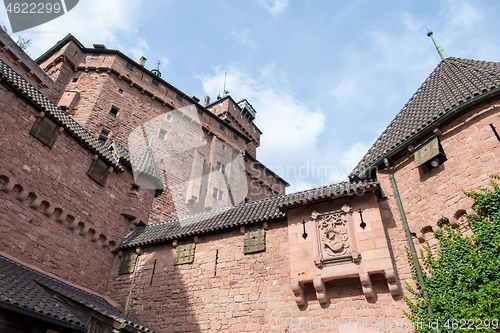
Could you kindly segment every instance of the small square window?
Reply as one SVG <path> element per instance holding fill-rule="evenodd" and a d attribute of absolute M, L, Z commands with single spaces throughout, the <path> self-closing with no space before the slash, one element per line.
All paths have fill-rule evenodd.
<path fill-rule="evenodd" d="M 221 124 L 219 125 L 221 126 L 219 126 L 222 131 L 225 131 L 225 126 Z"/>
<path fill-rule="evenodd" d="M 75 83 L 78 81 L 78 78 L 73 78 L 72 82 Z"/>
<path fill-rule="evenodd" d="M 159 81 L 155 79 L 153 79 L 152 82 L 153 85 L 157 87 L 158 87 L 159 83 Z"/>
<path fill-rule="evenodd" d="M 161 129 L 159 133 L 159 136 L 158 136 L 160 140 L 165 140 L 165 137 L 167 132 L 165 130 Z"/>
<path fill-rule="evenodd" d="M 117 117 L 117 115 L 119 111 L 119 109 L 115 107 L 112 107 L 109 113 L 109 115 L 113 117 Z"/>
<path fill-rule="evenodd" d="M 262 225 L 245 226 L 244 245 L 244 253 L 246 254 L 264 251 L 266 247 L 265 240 L 265 231 Z"/>
<path fill-rule="evenodd" d="M 132 70 L 133 70 L 134 67 L 132 63 L 128 62 L 127 61 L 126 67 L 127 69 Z"/>
<path fill-rule="evenodd" d="M 119 271 L 118 274 L 120 275 L 125 274 L 129 274 L 134 272 L 136 263 L 138 256 L 136 252 L 132 250 L 131 251 L 127 251 L 123 256 L 120 261 Z"/>
<path fill-rule="evenodd" d="M 240 139 L 239 138 L 237 133 L 233 133 L 233 138 L 236 140 Z"/>
<path fill-rule="evenodd" d="M 220 173 L 225 174 L 226 166 L 223 164 L 219 162 L 217 162 L 216 169 L 216 170 L 222 172 Z"/>
<path fill-rule="evenodd" d="M 258 163 L 253 163 L 253 167 L 255 170 L 259 170 Z"/>
<path fill-rule="evenodd" d="M 178 265 L 192 263 L 194 260 L 195 250 L 196 244 L 192 238 L 191 239 L 183 240 L 180 241 L 175 250 L 174 265 Z"/>
<path fill-rule="evenodd" d="M 182 94 L 178 93 L 177 92 L 176 98 L 177 100 L 182 101 L 183 97 Z"/>
<path fill-rule="evenodd" d="M 35 123 L 31 130 L 31 134 L 40 140 L 44 144 L 51 148 L 56 140 L 58 134 L 57 131 L 58 127 L 56 122 L 50 118 L 46 116 L 38 119 Z"/>
<path fill-rule="evenodd" d="M 216 188 L 214 188 L 213 193 L 213 199 L 217 200 L 222 201 L 223 196 L 223 192 L 220 190 Z"/>
<path fill-rule="evenodd" d="M 103 160 L 103 159 L 99 158 L 97 160 L 93 161 L 90 167 L 88 172 L 89 176 L 93 179 L 98 183 L 103 186 L 107 178 L 109 165 Z"/>
<path fill-rule="evenodd" d="M 123 90 L 121 89 L 119 89 L 118 92 L 119 94 L 123 94 Z"/>
<path fill-rule="evenodd" d="M 170 120 L 171 119 L 171 115 L 167 115 L 167 120 Z"/>

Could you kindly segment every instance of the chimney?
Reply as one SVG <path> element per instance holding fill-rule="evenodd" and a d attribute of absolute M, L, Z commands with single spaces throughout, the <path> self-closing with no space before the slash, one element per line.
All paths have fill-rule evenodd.
<path fill-rule="evenodd" d="M 205 107 L 209 105 L 210 103 L 210 97 L 207 95 L 204 100 L 204 102 L 203 106 Z"/>
<path fill-rule="evenodd" d="M 143 55 L 140 59 L 140 60 L 139 64 L 143 67 L 144 67 L 147 60 L 147 57 L 146 59 Z"/>

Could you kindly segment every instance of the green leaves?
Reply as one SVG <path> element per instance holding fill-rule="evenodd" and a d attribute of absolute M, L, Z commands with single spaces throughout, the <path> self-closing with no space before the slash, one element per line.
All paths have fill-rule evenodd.
<path fill-rule="evenodd" d="M 473 232 L 472 236 L 461 235 L 460 228 L 453 229 L 445 223 L 447 219 L 443 217 L 440 224 L 441 229 L 434 234 L 440 244 L 436 256 L 432 252 L 429 244 L 423 245 L 421 252 L 424 270 L 424 278 L 429 296 L 426 301 L 422 295 L 422 290 L 414 273 L 413 276 L 417 289 L 413 289 L 407 282 L 406 288 L 414 297 L 413 301 L 405 296 L 403 298 L 410 308 L 410 313 L 405 313 L 412 322 L 434 323 L 437 319 L 439 324 L 438 332 L 456 332 L 457 328 L 450 324 L 460 322 L 474 323 L 476 329 L 479 322 L 481 332 L 496 332 L 500 326 L 480 326 L 487 320 L 500 319 L 500 187 L 492 178 L 491 183 L 493 190 L 485 188 L 463 192 L 475 200 L 474 209 L 478 215 L 464 215 L 465 221 Z M 418 328 L 414 332 L 436 332 L 425 325 Z M 429 316 L 427 308 L 428 301 L 434 313 Z M 410 257 L 409 262 L 413 273 L 414 268 Z M 497 175 L 491 177 L 495 179 L 500 179 Z"/>

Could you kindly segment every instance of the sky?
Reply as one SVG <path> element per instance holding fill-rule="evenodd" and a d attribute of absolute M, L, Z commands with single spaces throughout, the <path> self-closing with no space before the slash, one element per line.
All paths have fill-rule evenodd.
<path fill-rule="evenodd" d="M 256 124 L 262 131 L 261 146 L 257 151 L 257 159 L 291 183 L 287 193 L 347 180 L 347 176 L 372 144 L 439 63 L 441 59 L 426 32 L 426 26 L 434 32 L 434 36 L 450 57 L 500 62 L 500 0 L 404 0 L 392 1 L 356 0 L 348 1 L 330 0 L 213 0 L 209 1 L 179 0 L 80 0 L 76 7 L 57 19 L 14 35 L 31 39 L 32 43 L 27 52 L 35 59 L 70 32 L 84 45 L 105 44 L 108 49 L 118 49 L 137 61 L 143 56 L 148 59 L 145 67 L 153 69 L 159 60 L 162 78 L 188 95 L 203 99 L 208 94 L 213 101 L 224 88 L 224 76 L 227 71 L 226 88 L 235 101 L 247 98 L 257 111 Z M 6 11 L 0 9 L 0 21 L 9 27 Z"/>

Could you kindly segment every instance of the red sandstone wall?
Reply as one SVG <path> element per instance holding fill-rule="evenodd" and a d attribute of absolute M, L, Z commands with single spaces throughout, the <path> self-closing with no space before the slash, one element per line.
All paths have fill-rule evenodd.
<path fill-rule="evenodd" d="M 500 170 L 500 143 L 491 129 L 490 123 L 500 130 L 500 102 L 496 100 L 487 104 L 483 104 L 445 126 L 441 128 L 442 134 L 440 141 L 447 159 L 442 165 L 427 172 L 423 172 L 421 168 L 414 168 L 414 155 L 408 152 L 406 156 L 396 161 L 394 171 L 396 180 L 411 231 L 416 233 L 421 240 L 432 239 L 432 230 L 437 228 L 437 222 L 443 216 L 447 217 L 453 225 L 464 212 L 469 213 L 473 212 L 471 208 L 473 201 L 464 195 L 462 191 L 490 184 L 488 174 L 498 174 Z M 388 198 L 388 206 L 391 210 L 396 224 L 400 226 L 400 216 L 387 172 L 383 170 L 378 173 L 384 193 Z"/>
<path fill-rule="evenodd" d="M 129 193 L 133 179 L 130 169 L 120 174 L 114 171 L 109 175 L 104 187 L 98 184 L 87 175 L 94 154 L 82 147 L 67 131 L 60 134 L 51 150 L 29 133 L 39 112 L 4 85 L 0 85 L 0 131 L 2 135 L 0 142 L 0 230 L 0 250 L 62 278 L 103 293 L 109 276 L 109 267 L 113 259 L 112 248 L 121 241 L 140 220 L 147 220 L 153 196 L 153 191 L 143 190 L 139 193 Z M 131 212 L 131 208 L 139 209 L 138 220 L 132 221 L 121 214 Z"/>
<path fill-rule="evenodd" d="M 298 306 L 291 288 L 290 279 L 290 264 L 302 260 L 300 253 L 290 254 L 289 233 L 286 221 L 270 223 L 266 236 L 266 252 L 243 255 L 243 236 L 239 230 L 201 237 L 196 249 L 194 263 L 177 266 L 173 265 L 175 251 L 171 244 L 160 245 L 144 248 L 144 253 L 139 258 L 135 274 L 117 275 L 119 262 L 116 257 L 112 270 L 109 293 L 134 316 L 140 317 L 145 324 L 161 332 L 298 332 L 300 326 L 324 320 L 330 325 L 349 325 L 349 321 L 364 320 L 373 323 L 390 322 L 396 326 L 397 322 L 408 323 L 402 312 L 404 304 L 400 296 L 391 296 L 385 278 L 380 274 L 373 274 L 371 278 L 375 298 L 366 301 L 359 278 L 344 278 L 326 282 L 328 303 L 319 305 L 312 283 L 306 283 L 305 288 L 306 305 Z M 300 219 L 301 210 L 304 218 L 308 218 L 310 209 L 327 209 L 328 205 L 319 205 L 304 210 L 298 207 L 295 218 Z M 390 255 L 405 258 L 404 247 L 397 243 L 398 247 L 390 248 Z M 343 331 L 323 326 L 309 331 L 326 332 Z M 408 329 L 381 329 L 376 332 L 408 332 Z M 370 204 L 363 203 L 364 198 L 359 197 L 360 207 L 367 208 Z M 379 219 L 373 223 L 380 223 L 380 215 L 367 211 L 367 216 L 378 215 Z M 361 325 L 350 331 L 363 331 Z M 403 232 L 394 230 L 394 235 Z M 387 239 L 391 246 L 396 244 Z M 302 326 L 302 332 L 307 330 Z"/>

